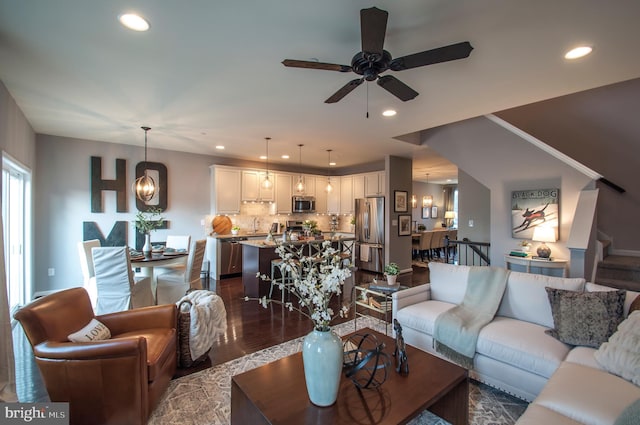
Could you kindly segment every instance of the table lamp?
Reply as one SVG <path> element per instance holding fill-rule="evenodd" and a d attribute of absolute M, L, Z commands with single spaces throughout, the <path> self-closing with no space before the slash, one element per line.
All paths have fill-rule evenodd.
<path fill-rule="evenodd" d="M 551 249 L 547 246 L 545 242 L 556 242 L 555 228 L 548 227 L 536 226 L 533 232 L 532 240 L 534 241 L 543 242 L 537 249 L 537 253 L 539 257 L 544 258 L 549 258 L 551 253 Z"/>
<path fill-rule="evenodd" d="M 451 224 L 449 220 L 451 220 L 455 219 L 455 211 L 446 211 L 444 217 L 446 221 L 447 219 L 447 227 L 451 227 L 452 223 L 451 221 Z"/>

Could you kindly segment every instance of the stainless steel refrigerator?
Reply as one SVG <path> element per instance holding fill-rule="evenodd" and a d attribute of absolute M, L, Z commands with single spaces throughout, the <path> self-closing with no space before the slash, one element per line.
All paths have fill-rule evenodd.
<path fill-rule="evenodd" d="M 384 210 L 384 197 L 369 197 L 355 200 L 356 223 L 355 226 L 355 256 L 356 260 L 355 265 L 360 269 L 366 270 L 379 273 L 383 273 L 384 269 L 384 260 L 385 256 L 384 247 L 384 231 L 385 227 Z"/>

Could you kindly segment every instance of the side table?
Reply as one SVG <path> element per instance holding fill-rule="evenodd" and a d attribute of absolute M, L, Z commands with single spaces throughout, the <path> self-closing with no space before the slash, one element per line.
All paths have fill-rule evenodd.
<path fill-rule="evenodd" d="M 388 335 L 388 328 L 391 321 L 392 307 L 392 293 L 405 289 L 409 287 L 400 285 L 389 286 L 385 284 L 379 284 L 375 285 L 367 283 L 354 286 L 353 291 L 354 325 L 357 330 L 357 317 L 373 316 L 365 312 L 376 312 L 379 314 L 377 318 L 385 323 L 385 335 Z M 360 311 L 357 310 L 360 306 Z"/>
<path fill-rule="evenodd" d="M 525 266 L 526 273 L 531 273 L 531 268 L 550 269 L 562 269 L 562 277 L 567 277 L 567 267 L 568 261 L 561 259 L 543 260 L 545 259 L 535 259 L 531 257 L 520 257 L 508 255 L 505 255 L 506 268 L 511 270 L 510 265 L 520 265 Z"/>

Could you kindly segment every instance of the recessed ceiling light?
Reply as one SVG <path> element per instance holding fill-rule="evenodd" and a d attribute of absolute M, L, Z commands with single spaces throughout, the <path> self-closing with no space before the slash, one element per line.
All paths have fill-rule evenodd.
<path fill-rule="evenodd" d="M 136 31 L 147 31 L 150 27 L 148 22 L 145 19 L 138 15 L 133 13 L 126 13 L 128 14 L 123 14 L 119 16 L 119 20 L 121 24 L 130 29 Z"/>
<path fill-rule="evenodd" d="M 289 155 L 288 155 L 285 154 L 280 157 L 283 159 L 289 159 Z"/>
<path fill-rule="evenodd" d="M 259 158 L 259 159 L 264 160 L 268 159 L 267 158 L 266 155 L 261 155 Z"/>
<path fill-rule="evenodd" d="M 222 145 L 218 145 L 214 147 L 218 150 L 224 150 L 225 148 L 226 147 Z"/>
<path fill-rule="evenodd" d="M 398 113 L 394 110 L 388 109 L 390 110 L 387 110 L 383 111 L 382 115 L 386 117 L 391 117 L 396 115 Z"/>
<path fill-rule="evenodd" d="M 337 164 L 334 162 L 330 162 L 329 164 L 330 166 L 334 166 Z"/>
<path fill-rule="evenodd" d="M 570 59 L 568 60 L 577 59 L 583 57 L 591 53 L 592 51 L 592 47 L 588 46 L 579 46 L 569 51 L 564 55 L 565 59 Z"/>

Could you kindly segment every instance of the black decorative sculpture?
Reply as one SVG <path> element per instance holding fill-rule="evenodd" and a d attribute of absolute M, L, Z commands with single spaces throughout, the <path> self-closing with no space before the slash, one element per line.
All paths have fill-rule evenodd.
<path fill-rule="evenodd" d="M 406 352 L 406 345 L 402 333 L 402 328 L 400 324 L 397 319 L 394 319 L 393 324 L 396 335 L 396 343 L 394 353 L 394 357 L 396 357 L 396 371 L 401 374 L 408 374 L 409 372 L 408 360 Z"/>
<path fill-rule="evenodd" d="M 384 343 L 379 343 L 374 335 L 370 334 L 355 334 L 347 339 L 344 344 L 344 358 L 343 365 L 346 377 L 350 378 L 355 385 L 359 388 L 374 388 L 378 387 L 384 383 L 387 377 L 387 369 L 391 364 L 388 354 L 383 351 L 385 347 Z"/>

